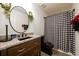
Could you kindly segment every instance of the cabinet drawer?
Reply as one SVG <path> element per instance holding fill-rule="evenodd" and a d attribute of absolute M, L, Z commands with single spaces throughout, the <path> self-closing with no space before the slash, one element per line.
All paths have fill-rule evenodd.
<path fill-rule="evenodd" d="M 19 55 L 24 52 L 25 52 L 30 48 L 34 46 L 37 46 L 35 47 L 39 46 L 38 40 L 36 39 L 29 41 L 22 44 L 20 44 L 16 46 L 12 47 L 8 49 L 8 55 L 10 56 L 14 56 Z"/>
<path fill-rule="evenodd" d="M 38 46 L 33 46 L 29 48 L 23 52 L 18 54 L 17 56 L 35 56 L 39 55 L 39 53 Z"/>

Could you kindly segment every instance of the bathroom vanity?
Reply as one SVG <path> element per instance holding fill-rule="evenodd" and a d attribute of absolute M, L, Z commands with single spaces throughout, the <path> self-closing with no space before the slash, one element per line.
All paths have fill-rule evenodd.
<path fill-rule="evenodd" d="M 40 36 L 34 36 L 33 38 L 25 39 L 26 40 L 21 40 L 21 41 L 16 38 L 10 41 L 6 42 L 0 42 L 0 55 L 3 56 L 39 56 L 40 55 L 41 45 L 41 40 Z"/>
<path fill-rule="evenodd" d="M 10 42 L 9 38 L 8 33 L 9 32 L 8 29 L 8 25 L 6 25 L 6 37 L 2 37 L 1 35 L 0 40 L 1 38 L 0 43 L 0 56 L 36 56 L 40 55 L 41 46 L 40 48 L 41 44 L 41 40 L 40 36 L 36 35 L 32 35 L 31 37 L 29 36 L 25 33 L 29 26 L 29 20 L 28 15 L 26 11 L 23 7 L 19 6 L 17 6 L 13 7 L 10 11 L 11 11 L 10 14 L 9 19 L 9 23 L 12 29 L 17 33 L 16 38 L 13 39 L 12 37 L 14 35 L 12 32 L 11 35 L 12 35 L 10 38 L 12 38 Z M 6 41 L 7 42 L 2 42 L 2 41 Z"/>

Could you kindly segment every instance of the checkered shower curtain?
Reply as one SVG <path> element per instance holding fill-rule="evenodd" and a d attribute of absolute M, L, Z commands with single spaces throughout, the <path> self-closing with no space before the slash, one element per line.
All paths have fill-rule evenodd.
<path fill-rule="evenodd" d="M 62 50 L 65 52 L 72 52 L 70 53 L 75 54 L 75 33 L 74 29 L 73 29 L 71 24 L 70 23 L 70 22 L 73 18 L 74 14 L 74 10 L 70 10 L 68 11 L 63 12 L 56 14 L 52 15 L 45 18 L 45 42 L 51 42 L 54 46 L 54 48 Z"/>

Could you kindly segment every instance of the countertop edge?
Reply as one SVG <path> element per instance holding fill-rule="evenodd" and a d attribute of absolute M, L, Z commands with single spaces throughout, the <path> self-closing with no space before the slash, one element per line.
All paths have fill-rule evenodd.
<path fill-rule="evenodd" d="M 0 47 L 0 51 L 4 50 L 9 48 L 24 43 L 24 42 L 28 42 L 29 41 L 37 38 L 40 38 L 41 36 L 35 36 L 35 37 L 29 39 L 22 40 L 21 41 L 17 39 L 16 40 L 17 41 L 16 43 L 9 45 L 9 43 L 11 43 L 12 41 L 9 41 L 2 44 L 1 44 L 2 42 L 0 42 L 1 45 L 4 45 Z M 13 40 L 14 40 L 14 39 Z M 18 40 L 18 41 L 17 40 Z M 9 42 L 9 43 L 8 43 Z"/>

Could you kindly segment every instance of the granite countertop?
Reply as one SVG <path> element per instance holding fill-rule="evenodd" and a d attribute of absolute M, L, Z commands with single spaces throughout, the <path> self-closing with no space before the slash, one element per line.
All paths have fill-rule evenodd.
<path fill-rule="evenodd" d="M 28 39 L 23 40 L 19 41 L 21 40 L 18 40 L 18 38 L 15 38 L 10 41 L 4 42 L 0 42 L 0 50 L 3 50 L 16 45 L 29 41 L 42 36 L 39 35 L 34 35 L 30 36 L 33 37 Z"/>

